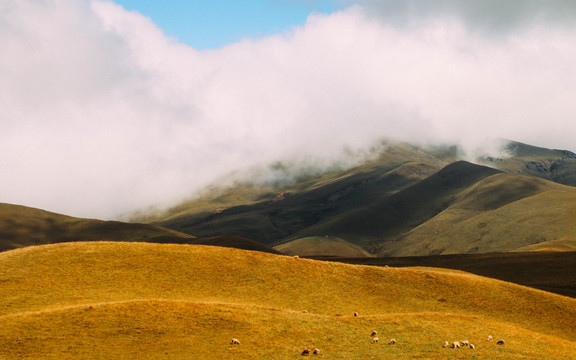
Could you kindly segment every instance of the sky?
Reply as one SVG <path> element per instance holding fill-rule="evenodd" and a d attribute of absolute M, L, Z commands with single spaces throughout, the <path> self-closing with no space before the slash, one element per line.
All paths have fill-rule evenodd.
<path fill-rule="evenodd" d="M 306 20 L 311 13 L 323 13 L 328 14 L 339 10 L 346 4 L 352 4 L 343 0 L 256 0 L 242 1 L 226 0 L 222 1 L 206 0 L 196 0 L 192 1 L 182 0 L 161 1 L 145 0 L 118 0 L 114 2 L 129 10 L 136 11 L 149 18 L 168 36 L 172 37 L 197 49 L 215 49 L 241 40 L 245 38 L 256 38 L 290 31 L 293 27 L 305 24 Z"/>
<path fill-rule="evenodd" d="M 280 161 L 300 170 L 346 167 L 363 158 L 383 138 L 420 143 L 456 143 L 464 147 L 467 157 L 490 148 L 493 139 L 506 138 L 541 146 L 576 151 L 576 46 L 576 2 L 569 0 L 371 0 L 173 1 L 87 0 L 0 0 L 0 191 L 0 202 L 19 204 L 75 216 L 107 219 L 149 206 L 166 207 L 194 195 L 213 182 L 232 178 L 232 173 L 248 168 L 263 181 L 279 176 L 267 165 Z"/>

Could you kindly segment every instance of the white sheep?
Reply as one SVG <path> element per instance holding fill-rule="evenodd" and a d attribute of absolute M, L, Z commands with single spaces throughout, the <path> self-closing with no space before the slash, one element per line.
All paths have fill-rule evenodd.
<path fill-rule="evenodd" d="M 449 346 L 449 342 L 447 341 L 445 341 L 443 346 L 444 348 L 448 348 Z"/>
<path fill-rule="evenodd" d="M 371 336 L 376 336 L 377 335 L 377 331 L 375 330 L 373 330 L 371 334 Z"/>
<path fill-rule="evenodd" d="M 460 343 L 458 341 L 454 341 L 452 344 L 452 348 L 457 349 L 455 348 L 460 348 Z"/>
<path fill-rule="evenodd" d="M 469 345 L 469 346 L 471 350 L 474 350 L 475 348 L 476 347 L 472 344 Z"/>
<path fill-rule="evenodd" d="M 373 345 L 374 343 L 378 343 L 379 342 L 379 338 L 376 336 L 374 337 L 373 337 L 372 341 Z"/>
<path fill-rule="evenodd" d="M 393 338 L 389 340 L 389 344 L 392 345 L 396 344 L 396 340 L 397 339 Z"/>
<path fill-rule="evenodd" d="M 313 352 L 314 355 L 319 355 L 320 354 L 320 350 L 317 348 L 315 348 Z"/>
<path fill-rule="evenodd" d="M 463 340 L 465 341 L 461 341 L 460 344 L 462 347 L 470 346 L 469 345 L 469 341 L 467 340 Z"/>
<path fill-rule="evenodd" d="M 231 342 L 231 345 L 240 345 L 240 343 L 238 339 L 234 338 L 233 338 Z"/>
<path fill-rule="evenodd" d="M 490 334 L 487 339 L 487 341 L 492 341 L 493 339 L 493 338 Z"/>

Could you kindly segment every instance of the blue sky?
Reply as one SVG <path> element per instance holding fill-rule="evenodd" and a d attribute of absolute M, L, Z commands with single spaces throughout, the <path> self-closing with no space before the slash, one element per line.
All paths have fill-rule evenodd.
<path fill-rule="evenodd" d="M 129 10 L 134 10 L 152 19 L 166 34 L 198 49 L 211 49 L 235 42 L 247 37 L 252 38 L 264 36 L 289 30 L 292 26 L 304 24 L 308 16 L 314 12 L 329 14 L 343 8 L 344 4 L 349 2 L 338 0 L 250 0 L 246 1 L 230 0 L 189 0 L 113 0 Z"/>

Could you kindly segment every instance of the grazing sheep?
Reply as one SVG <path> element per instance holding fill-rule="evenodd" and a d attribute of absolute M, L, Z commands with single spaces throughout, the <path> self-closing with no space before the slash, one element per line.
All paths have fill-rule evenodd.
<path fill-rule="evenodd" d="M 487 341 L 492 341 L 493 339 L 493 338 L 490 334 L 487 339 Z"/>
<path fill-rule="evenodd" d="M 469 345 L 469 341 L 467 340 L 463 340 L 465 341 L 461 341 L 460 344 L 462 347 L 470 346 Z"/>
<path fill-rule="evenodd" d="M 231 345 L 240 345 L 240 343 L 238 339 L 234 338 L 233 338 L 231 342 Z"/>
<path fill-rule="evenodd" d="M 360 316 L 359 315 L 358 312 L 355 312 L 354 315 L 356 317 Z"/>
<path fill-rule="evenodd" d="M 303 311 L 301 312 L 305 314 L 309 312 L 307 310 L 303 310 Z"/>
<path fill-rule="evenodd" d="M 378 343 L 379 342 L 379 338 L 376 336 L 377 337 L 373 337 L 372 341 L 373 345 L 374 343 Z"/>
<path fill-rule="evenodd" d="M 499 339 L 501 340 L 498 340 L 497 345 L 504 345 L 505 343 L 503 339 Z"/>
<path fill-rule="evenodd" d="M 472 344 L 469 345 L 469 346 L 471 350 L 474 350 L 475 348 L 476 347 Z"/>
<path fill-rule="evenodd" d="M 310 354 L 310 349 L 304 349 L 301 355 L 304 356 L 309 356 Z"/>
<path fill-rule="evenodd" d="M 292 257 L 296 258 L 299 258 L 299 255 L 295 255 Z"/>
<path fill-rule="evenodd" d="M 452 344 L 452 348 L 457 349 L 455 348 L 460 348 L 460 343 L 458 341 L 454 341 Z"/>
<path fill-rule="evenodd" d="M 396 340 L 397 339 L 393 338 L 391 339 L 390 339 L 388 344 L 392 345 L 396 344 Z"/>
<path fill-rule="evenodd" d="M 375 330 L 373 330 L 371 334 L 371 336 L 376 336 L 377 335 L 377 331 Z"/>
<path fill-rule="evenodd" d="M 443 347 L 444 348 L 448 348 L 449 346 L 449 342 L 447 341 L 445 341 Z"/>
<path fill-rule="evenodd" d="M 320 354 L 320 350 L 317 348 L 315 348 L 313 352 L 314 355 L 319 355 Z"/>

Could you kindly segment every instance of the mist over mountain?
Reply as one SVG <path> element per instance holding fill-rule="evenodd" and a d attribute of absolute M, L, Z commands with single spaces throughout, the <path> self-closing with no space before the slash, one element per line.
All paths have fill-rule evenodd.
<path fill-rule="evenodd" d="M 574 38 L 574 6 L 564 1 L 499 2 L 443 1 L 434 7 L 423 1 L 393 2 L 364 1 L 332 14 L 311 14 L 306 24 L 276 35 L 243 40 L 218 49 L 200 51 L 166 36 L 150 19 L 107 1 L 70 0 L 51 2 L 24 0 L 0 6 L 0 154 L 1 200 L 77 216 L 107 218 L 150 206 L 167 207 L 199 192 L 208 185 L 234 171 L 280 162 L 313 164 L 322 170 L 359 164 L 366 158 L 349 156 L 365 152 L 385 138 L 423 144 L 458 144 L 463 151 L 461 158 L 471 160 L 488 147 L 492 138 L 507 138 L 550 148 L 574 150 L 576 81 Z"/>

